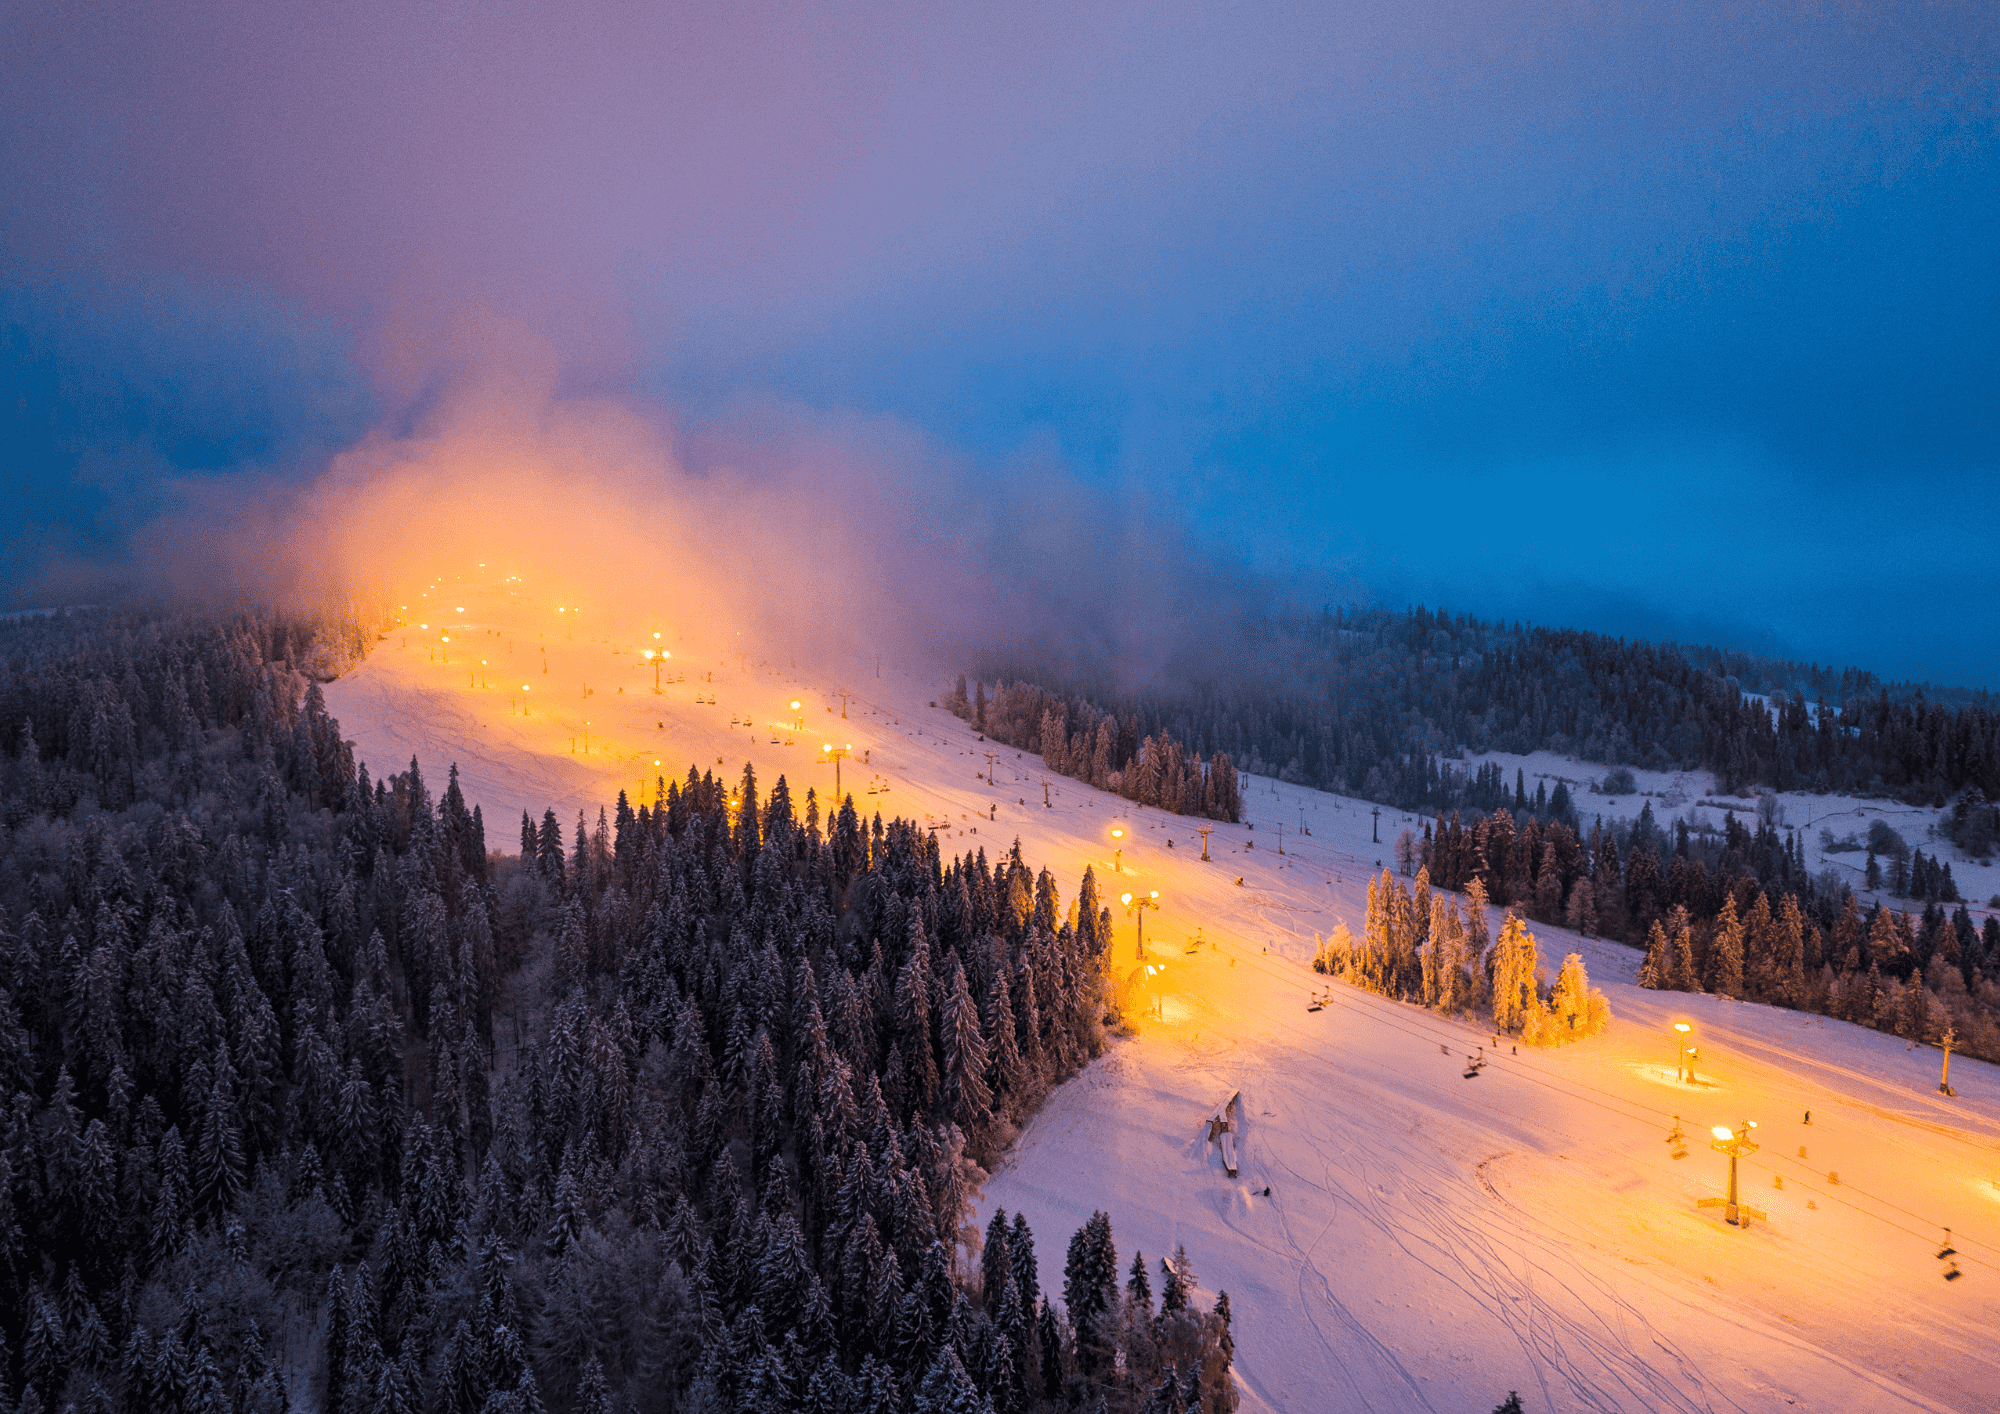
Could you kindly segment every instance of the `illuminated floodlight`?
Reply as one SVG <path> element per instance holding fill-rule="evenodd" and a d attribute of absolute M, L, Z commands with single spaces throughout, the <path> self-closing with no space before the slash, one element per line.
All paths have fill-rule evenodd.
<path fill-rule="evenodd" d="M 1732 1129 L 1726 1126 L 1714 1126 L 1711 1131 L 1713 1136 L 1718 1140 L 1727 1141 L 1734 1139 L 1734 1133 Z"/>
<path fill-rule="evenodd" d="M 441 641 L 446 643 L 450 642 L 450 638 L 448 634 L 444 635 L 441 635 Z"/>
<path fill-rule="evenodd" d="M 466 612 L 463 606 L 457 606 L 455 612 L 460 613 Z"/>
<path fill-rule="evenodd" d="M 1131 904 L 1133 897 L 1131 893 L 1128 892 L 1120 895 L 1122 903 L 1127 906 Z"/>
<path fill-rule="evenodd" d="M 1673 1029 L 1684 1034 L 1691 1031 L 1691 1027 L 1689 1023 L 1683 1022 L 1677 1022 L 1673 1024 Z"/>
<path fill-rule="evenodd" d="M 791 709 L 795 711 L 800 709 L 801 705 L 799 701 L 794 700 L 789 703 Z"/>
<path fill-rule="evenodd" d="M 658 639 L 662 636 L 659 631 L 655 631 L 651 634 L 654 639 Z"/>

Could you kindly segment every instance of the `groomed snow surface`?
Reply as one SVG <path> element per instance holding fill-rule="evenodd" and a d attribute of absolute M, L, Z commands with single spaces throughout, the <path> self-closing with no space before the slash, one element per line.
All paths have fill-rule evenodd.
<path fill-rule="evenodd" d="M 2000 1073 L 1954 1058 L 1955 1100 L 1936 1093 L 1940 1053 L 1822 1018 L 1714 998 L 1640 991 L 1634 951 L 1537 927 L 1545 965 L 1580 950 L 1615 1014 L 1606 1034 L 1553 1053 L 1514 1052 L 1486 1031 L 1318 978 L 1306 963 L 1339 920 L 1360 932 L 1366 881 L 1410 816 L 1266 780 L 1245 779 L 1247 824 L 1215 827 L 1206 864 L 1194 820 L 1148 811 L 1054 775 L 933 708 L 943 671 L 799 672 L 715 632 L 713 649 L 680 627 L 540 600 L 529 585 L 443 580 L 410 588 L 418 609 L 326 697 L 375 774 L 419 762 L 436 789 L 453 761 L 497 848 L 513 849 L 521 809 L 575 818 L 691 762 L 734 781 L 750 759 L 763 780 L 832 796 L 833 771 L 820 746 L 852 746 L 841 780 L 860 808 L 936 824 L 946 853 L 1009 847 L 1057 875 L 1066 903 L 1087 863 L 1111 892 L 1160 893 L 1145 922 L 1147 982 L 1130 920 L 1119 910 L 1117 971 L 1136 1033 L 1055 1094 L 987 1183 L 980 1210 L 1025 1211 L 1041 1243 L 1043 1278 L 1058 1299 L 1064 1244 L 1095 1208 L 1111 1214 L 1123 1266 L 1185 1246 L 1205 1299 L 1231 1292 L 1245 1410 L 1489 1410 L 1515 1388 L 1529 1410 L 2000 1409 Z M 1741 1199 L 1769 1216 L 1738 1230 L 1697 1200 L 1722 1195 L 1728 1161 L 1710 1148 L 1710 1127 L 1756 1120 L 1761 1151 L 1741 1161 Z M 1206 1117 L 1231 1090 L 1241 1090 L 1241 1172 L 1232 1180 L 1204 1141 Z M 1674 1020 L 1691 1023 L 1698 1083 L 1676 1080 Z M 640 650 L 658 644 L 674 654 L 660 694 Z M 1948 1223 L 1963 1279 L 1947 1282 L 1938 1252 Z M 1791 819 L 1856 805 L 1787 797 Z M 1602 770 L 1548 758 L 1575 781 Z M 1677 1114 L 1688 1157 L 1670 1157 Z M 1488 1066 L 1461 1078 L 1482 1045 Z"/>

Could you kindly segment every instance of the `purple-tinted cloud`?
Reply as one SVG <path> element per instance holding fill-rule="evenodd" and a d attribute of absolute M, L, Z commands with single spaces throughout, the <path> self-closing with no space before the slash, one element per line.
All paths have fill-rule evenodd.
<path fill-rule="evenodd" d="M 1714 483 L 1865 498 L 1881 476 L 1948 491 L 1996 470 L 1993 400 L 2000 31 L 1978 5 L 1744 5 L 1032 4 L 1001 7 L 358 3 L 16 7 L 0 63 L 0 283 L 251 291 L 314 333 L 350 338 L 392 433 L 417 425 L 457 376 L 453 334 L 473 307 L 520 317 L 557 350 L 563 391 L 650 393 L 697 425 L 748 402 L 893 423 L 992 472 L 1044 452 L 1116 498 L 1140 488 L 1207 537 L 1291 576 L 1329 556 L 1399 592 L 1618 628 L 1601 604 L 1643 601 L 1725 618 L 1762 593 L 1801 651 L 1878 660 L 1930 583 L 1871 623 L 1823 614 L 1854 546 L 1832 527 L 1755 575 L 1712 547 L 1715 509 L 1653 489 L 1699 464 Z M 1592 516 L 1656 525 L 1674 574 L 1625 561 L 1581 567 L 1605 592 L 1520 590 L 1551 579 L 1520 543 L 1589 539 Z M 1543 514 L 1535 497 L 1580 476 L 1604 490 L 1590 510 Z M 1961 676 L 1992 653 L 1955 654 L 1941 641 L 1898 669 Z M 1450 492 L 1467 513 L 1415 529 L 1402 508 Z"/>

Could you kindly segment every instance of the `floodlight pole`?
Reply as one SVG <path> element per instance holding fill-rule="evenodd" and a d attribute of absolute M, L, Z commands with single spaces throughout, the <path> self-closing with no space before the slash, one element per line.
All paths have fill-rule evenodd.
<path fill-rule="evenodd" d="M 1711 1147 L 1727 1155 L 1729 1162 L 1727 1199 L 1698 1199 L 1699 1207 L 1723 1207 L 1725 1222 L 1741 1227 L 1753 1219 L 1762 1220 L 1766 1218 L 1764 1211 L 1739 1203 L 1737 1160 L 1744 1155 L 1755 1152 L 1761 1147 L 1747 1138 L 1749 1132 L 1756 1128 L 1755 1121 L 1744 1120 L 1734 1130 L 1724 1127 L 1716 1127 Z"/>
<path fill-rule="evenodd" d="M 1943 1052 L 1943 1066 L 1940 1083 L 1938 1087 L 1939 1092 L 1949 1097 L 1955 1097 L 1955 1092 L 1949 1082 L 1949 1065 L 1951 1050 L 1956 1041 L 1954 1029 L 1948 1027 L 1941 1041 Z"/>
<path fill-rule="evenodd" d="M 1137 957 L 1143 963 L 1145 957 L 1143 941 L 1143 910 L 1150 908 L 1158 910 L 1157 891 L 1149 897 L 1140 898 L 1129 894 L 1122 896 L 1122 900 L 1126 905 L 1130 914 L 1134 917 L 1137 930 Z"/>
<path fill-rule="evenodd" d="M 834 763 L 836 774 L 836 795 L 834 805 L 835 814 L 839 810 L 842 800 L 840 760 L 850 754 L 850 746 L 835 747 L 830 745 L 823 745 L 822 751 L 824 755 Z"/>
<path fill-rule="evenodd" d="M 1210 856 L 1208 850 L 1209 837 L 1212 833 L 1214 827 L 1210 825 L 1203 825 L 1196 828 L 1203 841 L 1203 848 L 1200 862 L 1210 862 Z"/>
<path fill-rule="evenodd" d="M 1373 824 L 1372 835 L 1372 842 L 1379 843 L 1379 818 L 1381 813 L 1379 806 L 1372 809 Z"/>

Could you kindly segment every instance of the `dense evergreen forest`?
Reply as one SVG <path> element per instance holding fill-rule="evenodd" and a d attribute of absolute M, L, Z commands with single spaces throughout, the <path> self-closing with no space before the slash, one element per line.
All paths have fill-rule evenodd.
<path fill-rule="evenodd" d="M 1725 793 L 1754 787 L 1881 794 L 1934 805 L 1970 789 L 2000 800 L 2000 708 L 1984 693 L 1946 693 L 1885 684 L 1864 671 L 1832 670 L 1729 651 L 1615 639 L 1592 633 L 1490 622 L 1417 608 L 1248 617 L 1174 656 L 1158 686 L 1132 694 L 1115 690 L 1112 665 L 1084 674 L 1031 660 L 990 661 L 976 677 L 999 683 L 986 711 L 988 733 L 1028 750 L 1056 740 L 1037 716 L 1004 710 L 995 730 L 995 704 L 1021 699 L 1060 705 L 1070 723 L 1114 722 L 1106 771 L 1127 771 L 1146 740 L 1175 742 L 1192 757 L 1225 758 L 1243 770 L 1413 809 L 1493 808 L 1495 801 L 1475 798 L 1473 780 L 1449 763 L 1461 753 L 1552 751 L 1610 765 L 1711 769 Z"/>
<path fill-rule="evenodd" d="M 534 1410 L 865 1412 L 1232 1409 L 1230 1305 L 1200 1306 L 1186 1254 L 1122 1270 L 1105 1213 L 1071 1237 L 1060 1274 L 1019 1215 L 968 1228 L 970 1188 L 1045 1094 L 1103 1047 L 1102 957 L 1110 920 L 1087 873 L 1070 905 L 1018 855 L 946 859 L 918 826 L 792 800 L 785 784 L 695 774 L 566 831 L 552 814 L 520 821 L 520 854 L 496 852 L 453 776 L 436 796 L 416 768 L 370 780 L 305 673 L 359 653 L 361 635 L 339 625 L 83 612 L 0 625 L 0 1408 L 7 1410 L 523 1414 Z"/>
<path fill-rule="evenodd" d="M 944 706 L 995 740 L 1040 754 L 1050 770 L 1146 805 L 1177 813 L 1234 822 L 1240 820 L 1241 798 L 1237 774 L 1227 753 L 1218 753 L 1205 762 L 1166 732 L 1139 739 L 1136 716 L 1102 711 L 1080 696 L 1065 698 L 1027 682 L 1000 683 L 989 702 L 982 682 L 969 700 L 963 675 L 945 697 Z"/>

